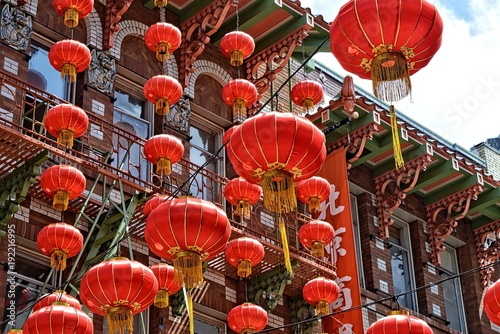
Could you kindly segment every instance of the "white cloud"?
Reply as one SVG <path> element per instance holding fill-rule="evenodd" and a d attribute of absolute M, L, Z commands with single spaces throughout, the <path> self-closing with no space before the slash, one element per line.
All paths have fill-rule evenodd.
<path fill-rule="evenodd" d="M 489 138 L 498 137 L 500 133 L 500 68 L 498 58 L 500 54 L 500 2 L 493 0 L 467 0 L 471 11 L 468 16 L 469 20 L 457 17 L 450 5 L 453 0 L 432 1 L 438 9 L 444 23 L 443 37 L 441 47 L 429 64 L 411 77 L 413 89 L 413 103 L 407 98 L 394 104 L 398 110 L 438 135 L 467 149 Z M 310 7 L 314 15 L 322 14 L 326 21 L 331 22 L 344 2 L 337 1 L 333 4 L 328 0 L 306 0 L 301 2 L 302 7 Z M 342 75 L 348 75 L 340 66 L 331 53 L 317 54 L 316 59 L 325 64 L 333 64 L 332 69 Z M 371 82 L 354 76 L 354 83 L 368 91 L 371 91 Z"/>

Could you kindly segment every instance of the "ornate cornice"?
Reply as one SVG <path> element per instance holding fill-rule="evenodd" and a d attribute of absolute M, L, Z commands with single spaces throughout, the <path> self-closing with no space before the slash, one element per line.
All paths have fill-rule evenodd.
<path fill-rule="evenodd" d="M 496 221 L 479 229 L 474 231 L 477 252 L 478 262 L 480 268 L 480 274 L 482 287 L 485 288 L 490 286 L 490 280 L 495 270 L 492 264 L 496 262 L 500 257 L 500 221 Z"/>
<path fill-rule="evenodd" d="M 115 38 L 115 34 L 120 30 L 118 23 L 120 22 L 122 17 L 127 11 L 130 7 L 132 0 L 108 0 L 106 3 L 106 15 L 104 37 L 104 49 L 107 50 L 111 49 L 114 45 Z"/>

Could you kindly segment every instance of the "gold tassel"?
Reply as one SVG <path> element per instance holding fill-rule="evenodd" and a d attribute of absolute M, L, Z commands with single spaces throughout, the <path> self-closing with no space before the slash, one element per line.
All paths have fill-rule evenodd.
<path fill-rule="evenodd" d="M 128 334 L 133 334 L 133 315 L 131 310 L 125 307 L 114 307 L 110 309 L 110 310 L 107 316 L 108 324 L 108 330 L 109 334 L 114 334 L 117 332 L 124 334 L 127 329 Z"/>
<path fill-rule="evenodd" d="M 244 218 L 249 218 L 250 216 L 250 206 L 247 200 L 240 200 L 236 205 L 236 207 L 235 214 L 240 216 Z"/>
<path fill-rule="evenodd" d="M 54 250 L 51 255 L 51 267 L 55 269 L 57 271 L 61 270 L 65 270 L 66 266 L 67 257 L 67 253 L 62 250 Z"/>
<path fill-rule="evenodd" d="M 321 300 L 323 301 L 319 301 L 316 306 L 316 316 L 323 316 L 329 314 L 329 304 L 325 301 Z"/>
<path fill-rule="evenodd" d="M 156 45 L 156 57 L 158 61 L 163 62 L 168 60 L 170 56 L 170 51 L 171 47 L 170 43 L 161 42 Z M 159 7 L 161 6 L 156 6 Z"/>
<path fill-rule="evenodd" d="M 238 50 L 234 50 L 231 54 L 230 64 L 233 66 L 239 66 L 243 64 L 243 54 L 242 52 Z"/>
<path fill-rule="evenodd" d="M 158 100 L 157 98 L 156 105 L 155 103 L 156 108 L 155 110 L 156 114 L 163 116 L 167 115 L 169 112 L 169 104 L 168 100 L 163 98 L 159 98 Z"/>
<path fill-rule="evenodd" d="M 398 52 L 387 52 L 377 55 L 373 60 L 371 66 L 371 72 L 373 91 L 376 97 L 386 102 L 398 101 L 410 94 L 411 94 L 411 83 L 406 59 L 404 55 Z"/>
<path fill-rule="evenodd" d="M 187 289 L 190 289 L 200 287 L 203 283 L 203 276 L 201 256 L 197 253 L 192 251 L 184 251 L 177 253 L 175 258 L 173 262 L 174 266 L 174 280 L 179 283 L 183 283 Z"/>
<path fill-rule="evenodd" d="M 310 213 L 318 211 L 319 213 L 321 210 L 321 205 L 320 207 L 321 202 L 319 198 L 314 196 L 310 198 L 308 204 L 309 204 L 308 208 Z"/>
<path fill-rule="evenodd" d="M 233 113 L 234 117 L 246 117 L 246 105 L 244 100 L 240 98 L 238 98 L 234 101 L 233 106 Z"/>
<path fill-rule="evenodd" d="M 169 296 L 168 291 L 164 290 L 165 289 L 160 289 L 157 293 L 155 297 L 154 304 L 157 308 L 165 308 L 169 306 Z"/>
<path fill-rule="evenodd" d="M 66 10 L 64 17 L 64 23 L 67 27 L 71 28 L 75 28 L 78 25 L 79 21 L 79 15 L 78 11 L 74 8 L 71 7 Z"/>
<path fill-rule="evenodd" d="M 279 226 L 280 234 L 283 246 L 283 250 L 284 256 L 285 266 L 287 270 L 290 274 L 293 274 L 293 269 L 291 264 L 290 255 L 287 236 L 286 229 L 284 221 L 280 218 Z"/>
<path fill-rule="evenodd" d="M 155 6 L 158 7 L 166 7 L 168 3 L 168 1 L 167 0 L 161 1 L 163 0 L 155 0 L 154 3 Z"/>
<path fill-rule="evenodd" d="M 69 82 L 74 82 L 76 79 L 76 67 L 72 64 L 68 63 L 64 63 L 61 70 L 61 78 L 64 79 L 66 75 L 67 77 L 68 75 Z"/>
<path fill-rule="evenodd" d="M 240 333 L 243 334 L 253 334 L 255 333 L 253 329 L 251 328 L 247 328 L 249 329 L 242 329 L 244 330 Z"/>
<path fill-rule="evenodd" d="M 283 171 L 277 170 L 272 170 L 265 173 L 261 183 L 264 199 L 264 206 L 269 210 L 276 213 L 288 213 L 295 209 L 297 205 L 297 200 L 295 192 L 295 187 L 293 179 L 290 175 Z"/>
<path fill-rule="evenodd" d="M 241 260 L 238 265 L 238 269 L 237 273 L 239 277 L 241 277 L 246 278 L 250 276 L 252 272 L 252 268 L 251 263 L 249 260 L 245 259 L 246 260 Z"/>
<path fill-rule="evenodd" d="M 63 129 L 59 132 L 58 139 L 58 146 L 61 147 L 70 148 L 73 146 L 74 138 L 74 132 L 68 129 Z"/>
<path fill-rule="evenodd" d="M 63 211 L 67 210 L 69 201 L 69 195 L 66 191 L 60 190 L 54 195 L 53 204 L 53 208 L 58 211 Z"/>
<path fill-rule="evenodd" d="M 316 241 L 312 243 L 311 248 L 312 255 L 319 258 L 320 257 L 324 257 L 324 247 L 322 242 L 320 241 Z"/>
<path fill-rule="evenodd" d="M 313 110 L 314 106 L 313 100 L 310 98 L 306 98 L 302 103 L 302 108 L 303 112 L 308 112 Z"/>
<path fill-rule="evenodd" d="M 393 146 L 393 154 L 394 156 L 396 169 L 404 168 L 404 160 L 402 154 L 402 152 L 399 140 L 399 132 L 398 128 L 397 119 L 393 105 L 391 105 L 389 109 L 390 113 L 390 120 L 392 132 Z"/>
<path fill-rule="evenodd" d="M 194 313 L 192 296 L 190 292 L 191 291 L 187 291 L 187 300 L 188 310 L 189 322 L 189 326 L 190 334 L 194 334 Z"/>
<path fill-rule="evenodd" d="M 171 174 L 171 160 L 165 157 L 161 157 L 158 159 L 157 166 L 157 175 L 158 173 L 161 177 L 162 176 L 166 175 L 167 176 Z"/>

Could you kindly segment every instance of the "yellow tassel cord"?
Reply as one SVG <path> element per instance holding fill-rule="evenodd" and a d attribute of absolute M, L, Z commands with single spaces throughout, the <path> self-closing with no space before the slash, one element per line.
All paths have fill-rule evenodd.
<path fill-rule="evenodd" d="M 239 66 L 243 64 L 243 62 L 244 56 L 243 58 L 243 53 L 237 50 L 233 51 L 232 51 L 231 55 L 230 64 L 233 66 Z"/>
<path fill-rule="evenodd" d="M 72 64 L 68 63 L 64 63 L 61 70 L 61 78 L 64 79 L 66 75 L 67 77 L 68 75 L 69 82 L 74 82 L 76 79 L 76 67 Z"/>
<path fill-rule="evenodd" d="M 248 218 L 250 217 L 250 206 L 247 200 L 240 200 L 236 205 L 236 207 L 235 214 L 241 216 L 239 217 Z"/>
<path fill-rule="evenodd" d="M 62 250 L 54 250 L 51 255 L 51 268 L 53 268 L 57 271 L 61 270 L 61 271 L 65 270 L 66 266 L 67 257 L 67 253 Z"/>
<path fill-rule="evenodd" d="M 189 289 L 200 287 L 203 283 L 203 279 L 202 264 L 201 256 L 197 253 L 192 251 L 182 251 L 177 254 L 173 262 L 174 266 L 174 277 L 175 281 L 179 283 L 183 283 L 186 288 Z"/>
<path fill-rule="evenodd" d="M 269 210 L 276 213 L 288 213 L 295 209 L 297 205 L 297 200 L 295 192 L 295 187 L 293 179 L 290 175 L 285 172 L 278 170 L 272 170 L 265 173 L 262 180 L 261 185 L 263 191 L 264 201 L 264 206 Z"/>
<path fill-rule="evenodd" d="M 246 117 L 246 105 L 244 100 L 239 98 L 235 100 L 233 104 L 233 113 L 234 117 Z"/>
<path fill-rule="evenodd" d="M 167 176 L 171 174 L 171 163 L 170 159 L 164 157 L 160 157 L 158 160 L 157 165 L 157 174 L 161 175 L 159 176 L 163 176 L 166 175 Z"/>
<path fill-rule="evenodd" d="M 78 26 L 79 20 L 79 15 L 78 11 L 74 8 L 70 8 L 66 10 L 64 17 L 64 23 L 67 27 L 72 28 L 76 28 L 74 27 Z"/>
<path fill-rule="evenodd" d="M 239 277 L 246 278 L 250 276 L 252 272 L 252 270 L 251 261 L 250 261 L 246 259 L 245 260 L 241 260 L 238 265 L 238 269 L 237 273 Z"/>
<path fill-rule="evenodd" d="M 167 291 L 163 289 L 162 289 L 158 291 L 155 297 L 154 304 L 157 308 L 167 308 L 169 305 L 169 295 Z"/>
<path fill-rule="evenodd" d="M 290 274 L 293 274 L 293 269 L 291 264 L 290 255 L 287 236 L 286 229 L 284 221 L 280 218 L 279 226 L 280 234 L 283 246 L 283 250 L 284 256 L 285 266 L 287 270 Z"/>
<path fill-rule="evenodd" d="M 169 104 L 168 100 L 163 98 L 159 98 L 156 102 L 155 106 L 156 106 L 155 110 L 156 114 L 163 116 L 166 116 L 169 112 Z"/>
<path fill-rule="evenodd" d="M 165 1 L 155 0 L 154 3 L 155 6 L 158 7 L 166 7 L 168 3 L 168 1 L 166 0 Z"/>
<path fill-rule="evenodd" d="M 63 211 L 67 210 L 69 201 L 69 195 L 66 191 L 60 190 L 55 194 L 53 201 L 53 208 L 58 211 Z"/>
<path fill-rule="evenodd" d="M 317 197 L 310 197 L 308 203 L 308 208 L 310 213 L 316 212 L 320 212 L 321 210 L 321 205 L 320 207 L 321 202 L 319 198 Z"/>
<path fill-rule="evenodd" d="M 250 328 L 246 329 L 242 329 L 244 330 L 240 333 L 243 334 L 252 334 L 256 333 L 254 331 L 254 329 Z"/>
<path fill-rule="evenodd" d="M 319 301 L 316 306 L 316 316 L 323 316 L 329 314 L 329 304 L 325 301 L 321 300 L 323 301 Z"/>
<path fill-rule="evenodd" d="M 390 120 L 392 132 L 393 144 L 393 154 L 394 156 L 396 169 L 404 168 L 404 160 L 402 154 L 402 152 L 399 140 L 399 132 L 398 128 L 397 119 L 393 105 L 391 105 L 389 109 L 390 113 Z"/>
<path fill-rule="evenodd" d="M 398 101 L 405 97 L 411 93 L 411 83 L 406 59 L 403 54 L 396 52 L 386 52 L 380 54 L 373 59 L 371 66 L 371 72 L 373 91 L 376 97 L 384 101 L 389 102 Z"/>
<path fill-rule="evenodd" d="M 191 291 L 187 291 L 186 298 L 187 298 L 187 302 L 189 321 L 189 326 L 190 334 L 194 334 L 194 312 L 192 296 L 190 292 Z"/>
<path fill-rule="evenodd" d="M 319 258 L 322 257 L 324 257 L 324 247 L 322 242 L 320 241 L 316 241 L 312 243 L 311 248 L 312 255 Z"/>
<path fill-rule="evenodd" d="M 61 147 L 70 148 L 73 146 L 74 138 L 74 132 L 68 129 L 63 129 L 59 132 L 58 139 L 58 146 Z"/>
<path fill-rule="evenodd" d="M 313 99 L 307 98 L 302 102 L 302 110 L 305 112 L 313 111 L 314 105 Z"/>
<path fill-rule="evenodd" d="M 108 330 L 109 334 L 113 334 L 117 333 L 124 334 L 127 330 L 129 334 L 133 334 L 133 314 L 131 310 L 125 307 L 114 307 L 110 309 L 110 310 L 107 316 L 108 324 Z"/>
<path fill-rule="evenodd" d="M 170 55 L 171 44 L 169 43 L 161 42 L 156 45 L 156 57 L 158 61 L 163 62 L 167 61 L 169 59 Z"/>

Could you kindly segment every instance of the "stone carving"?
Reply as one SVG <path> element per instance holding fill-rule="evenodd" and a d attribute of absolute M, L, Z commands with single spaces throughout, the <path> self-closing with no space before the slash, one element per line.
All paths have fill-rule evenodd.
<path fill-rule="evenodd" d="M 30 40 L 32 32 L 32 18 L 22 9 L 8 4 L 4 4 L 1 10 L 1 16 L 0 39 L 16 50 L 24 52 L 26 50 Z"/>
<path fill-rule="evenodd" d="M 109 52 L 105 51 L 99 51 L 95 49 L 91 53 L 91 62 L 89 67 L 88 76 L 89 80 L 88 85 L 89 86 L 96 89 L 101 92 L 107 94 L 111 94 L 116 74 L 116 68 L 115 59 L 112 58 Z"/>
<path fill-rule="evenodd" d="M 191 111 L 190 104 L 190 100 L 184 95 L 177 104 L 171 106 L 170 112 L 166 115 L 166 123 L 170 126 L 175 128 L 181 131 L 187 131 L 189 123 Z"/>

